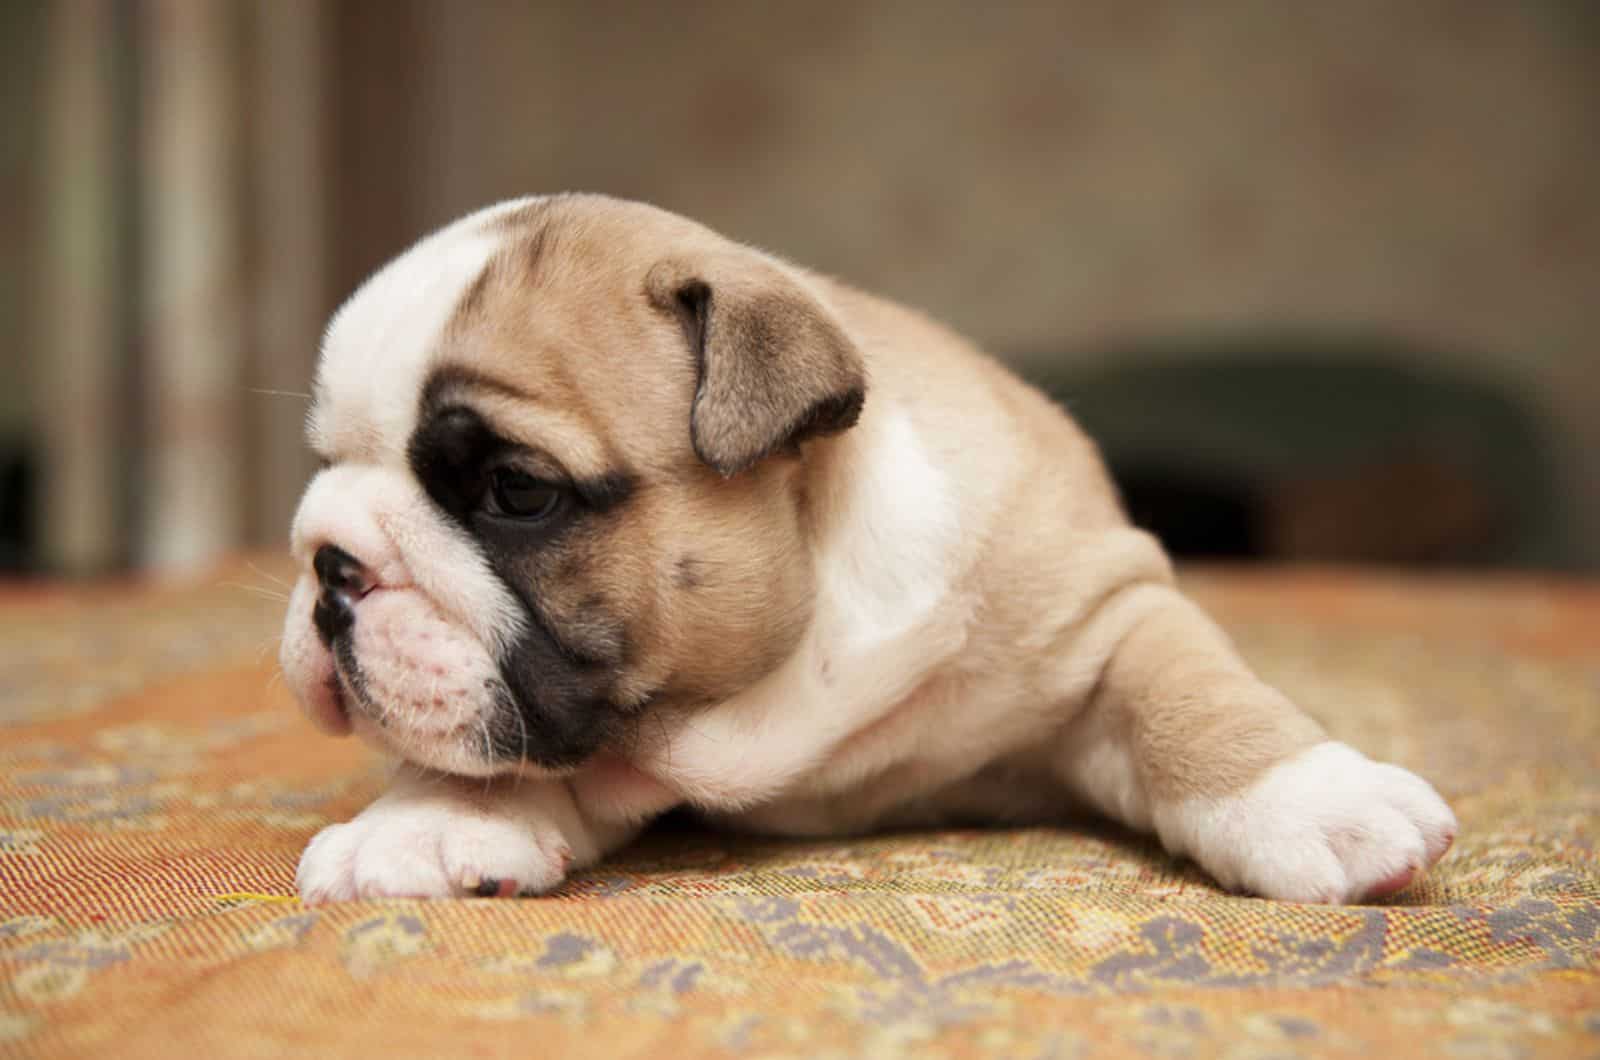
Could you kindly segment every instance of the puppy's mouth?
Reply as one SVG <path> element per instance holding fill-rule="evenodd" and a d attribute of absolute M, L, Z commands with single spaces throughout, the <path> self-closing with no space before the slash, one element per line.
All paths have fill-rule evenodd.
<path fill-rule="evenodd" d="M 330 638 L 328 645 L 333 664 L 327 685 L 337 709 L 345 718 L 359 717 L 382 731 L 391 749 L 407 758 L 441 769 L 472 775 L 487 774 L 519 766 L 528 758 L 530 733 L 511 690 L 499 678 L 485 682 L 484 692 L 497 708 L 482 715 L 475 713 L 435 729 L 421 731 L 414 728 L 403 711 L 398 715 L 375 695 L 367 669 L 361 664 L 352 630 Z"/>
<path fill-rule="evenodd" d="M 448 772 L 477 776 L 516 771 L 561 775 L 577 770 L 610 736 L 595 730 L 593 715 L 560 699 L 562 672 L 555 672 L 553 698 L 543 668 L 499 658 L 437 607 L 429 596 L 409 587 L 405 590 L 376 590 L 364 595 L 358 607 L 340 607 L 338 600 L 317 599 L 308 625 L 324 650 L 313 697 L 330 727 L 363 735 L 384 750 L 416 763 Z"/>

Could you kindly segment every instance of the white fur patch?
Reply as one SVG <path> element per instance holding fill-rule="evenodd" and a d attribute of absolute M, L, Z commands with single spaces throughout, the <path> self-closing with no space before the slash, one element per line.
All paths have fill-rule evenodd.
<path fill-rule="evenodd" d="M 548 781 L 526 781 L 491 792 L 475 791 L 445 780 L 429 781 L 405 770 L 392 789 L 350 822 L 327 827 L 315 836 L 301 857 L 295 882 L 306 903 L 394 897 L 445 898 L 472 895 L 485 880 L 505 885 L 504 893 L 542 893 L 557 887 L 570 868 L 592 863 L 602 855 L 601 845 L 585 826 L 564 784 Z"/>
<path fill-rule="evenodd" d="M 1443 856 L 1458 829 L 1452 812 L 1429 784 L 1397 766 L 1374 762 L 1345 744 L 1325 741 L 1275 766 L 1242 795 L 1154 807 L 1155 830 L 1170 851 L 1191 857 L 1226 886 L 1277 900 L 1317 903 L 1350 903 L 1414 878 Z"/>
<path fill-rule="evenodd" d="M 818 627 L 846 654 L 861 654 L 916 627 L 942 601 L 948 590 L 949 557 L 960 528 L 959 511 L 943 472 L 933 465 L 909 418 L 899 408 L 887 408 L 870 437 L 871 455 L 857 473 L 846 477 L 839 518 L 817 546 L 819 590 Z"/>
<path fill-rule="evenodd" d="M 440 336 L 466 291 L 507 237 L 493 230 L 494 218 L 535 201 L 524 199 L 499 204 L 470 215 L 424 238 L 368 279 L 333 316 L 325 333 L 316 379 L 317 402 L 312 411 L 310 428 L 315 446 L 338 461 L 401 463 L 416 422 L 418 404 L 428 371 L 438 361 Z"/>

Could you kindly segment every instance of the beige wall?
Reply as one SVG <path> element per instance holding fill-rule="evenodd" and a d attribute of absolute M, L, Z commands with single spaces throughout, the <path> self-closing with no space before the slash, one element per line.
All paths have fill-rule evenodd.
<path fill-rule="evenodd" d="M 37 206 L 37 171 L 34 161 L 40 115 L 33 101 L 37 95 L 41 67 L 38 44 L 44 19 L 42 4 L 29 0 L 0 4 L 0 123 L 7 132 L 0 136 L 0 234 L 11 246 L 0 251 L 0 381 L 16 382 L 28 377 L 28 352 L 33 343 L 32 318 L 27 302 L 36 292 L 32 284 L 33 269 L 25 249 Z M 30 421 L 28 389 L 17 385 L 0 385 L 0 439 L 20 433 Z"/>
<path fill-rule="evenodd" d="M 1600 13 L 1579 2 L 1101 3 L 986 5 L 944 1 L 866 4 L 830 1 L 800 5 L 673 4 L 638 12 L 633 5 L 423 5 L 421 37 L 441 60 L 422 71 L 427 166 L 420 206 L 431 223 L 495 197 L 570 187 L 646 197 L 800 260 L 925 307 L 1009 356 L 1089 355 L 1102 340 L 1262 325 L 1323 326 L 1403 336 L 1528 393 L 1561 424 L 1568 482 L 1579 495 L 1590 541 L 1600 543 L 1600 466 L 1582 457 L 1600 450 Z"/>
<path fill-rule="evenodd" d="M 322 4 L 19 0 L 2 8 L 5 131 L 0 168 L 8 242 L 0 251 L 0 379 L 1 430 L 45 417 L 51 466 L 78 468 L 65 485 L 50 481 L 46 543 L 65 541 L 57 525 L 93 528 L 108 476 L 124 484 L 120 522 L 61 562 L 89 570 L 95 556 L 136 555 L 189 567 L 238 542 L 278 544 L 308 463 L 296 440 L 302 400 L 262 391 L 300 392 L 325 312 L 369 270 L 429 227 L 492 199 L 538 191 L 586 189 L 651 199 L 741 237 L 930 310 L 1018 363 L 1084 363 L 1127 341 L 1304 328 L 1401 339 L 1524 394 L 1553 424 L 1589 565 L 1600 561 L 1600 298 L 1600 61 L 1600 8 L 1581 0 L 1352 0 L 1348 2 L 1081 0 L 1059 4 L 877 3 L 458 3 L 453 0 L 351 0 Z M 224 278 L 228 339 L 222 390 L 243 388 L 242 414 L 208 421 L 206 442 L 245 469 L 242 500 L 218 483 L 189 483 L 244 510 L 170 557 L 152 539 L 176 538 L 149 511 L 197 443 L 163 434 L 169 394 L 149 368 L 214 357 L 183 331 L 211 312 L 161 316 L 156 296 L 183 277 Z M 125 429 L 93 415 L 109 446 L 68 416 L 36 412 L 78 400 L 79 376 L 51 351 L 98 318 L 116 337 L 95 347 L 101 391 L 141 379 Z M 70 26 L 84 48 L 112 48 L 109 66 L 138 75 L 96 80 L 114 128 L 99 137 L 61 101 L 79 80 L 44 68 Z M 90 199 L 137 222 L 107 232 L 109 278 L 71 264 Z M 93 318 L 59 295 L 87 279 L 113 284 Z M 175 253 L 185 232 L 212 255 L 202 269 Z M 71 160 L 91 147 L 112 160 L 95 175 Z M 169 166 L 206 193 L 187 196 Z"/>

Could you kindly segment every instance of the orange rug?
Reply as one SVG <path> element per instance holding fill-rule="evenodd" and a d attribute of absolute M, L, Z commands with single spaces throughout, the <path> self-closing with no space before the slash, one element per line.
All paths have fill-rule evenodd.
<path fill-rule="evenodd" d="M 382 765 L 353 743 L 314 735 L 273 678 L 281 564 L 246 565 L 192 587 L 0 588 L 0 1056 L 396 1056 L 799 1057 L 1359 1056 L 1562 1057 L 1600 1055 L 1600 589 L 1530 581 L 1396 580 L 1321 572 L 1193 574 L 1189 585 L 1234 631 L 1247 656 L 1345 740 L 1422 772 L 1453 802 L 1463 828 L 1453 853 L 1422 883 L 1380 906 L 1335 910 L 1230 897 L 1148 843 L 1107 827 L 922 833 L 858 841 L 778 842 L 661 831 L 545 899 L 361 903 L 305 910 L 293 896 L 293 866 L 314 831 L 356 813 L 381 787 Z"/>

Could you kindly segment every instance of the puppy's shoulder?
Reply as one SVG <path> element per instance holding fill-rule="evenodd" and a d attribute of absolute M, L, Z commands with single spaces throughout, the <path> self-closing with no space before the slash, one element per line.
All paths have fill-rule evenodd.
<path fill-rule="evenodd" d="M 1026 508 L 1031 518 L 1047 520 L 1058 529 L 1113 529 L 1125 524 L 1120 501 L 1096 445 L 1062 407 L 973 342 L 923 312 L 827 278 L 811 276 L 811 281 L 862 349 L 868 372 L 867 410 L 890 405 L 909 419 L 934 462 L 954 476 L 966 507 Z"/>

